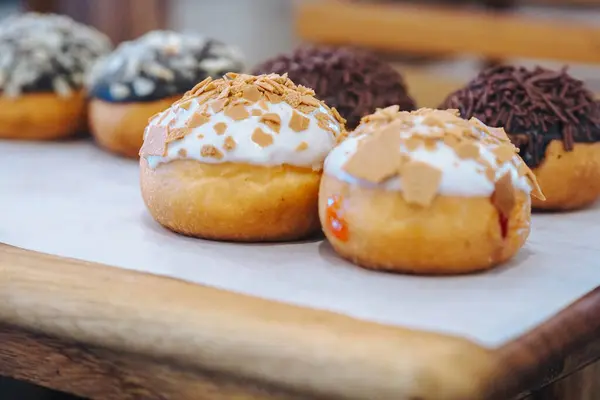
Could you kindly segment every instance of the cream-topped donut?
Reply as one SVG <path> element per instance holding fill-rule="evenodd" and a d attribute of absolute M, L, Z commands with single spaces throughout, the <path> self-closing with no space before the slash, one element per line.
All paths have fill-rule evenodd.
<path fill-rule="evenodd" d="M 337 112 L 315 98 L 312 90 L 296 85 L 284 75 L 266 75 L 254 76 L 232 73 L 219 80 L 206 79 L 168 109 L 151 118 L 144 135 L 145 139 L 141 149 L 142 189 L 147 206 L 157 221 L 175 231 L 190 235 L 216 239 L 254 241 L 296 239 L 318 231 L 317 196 L 324 159 L 344 132 L 344 122 Z"/>
<path fill-rule="evenodd" d="M 397 107 L 389 107 L 364 118 L 355 132 L 332 151 L 326 160 L 320 195 L 320 214 L 325 233 L 339 253 L 365 267 L 421 273 L 456 273 L 488 268 L 510 258 L 523 244 L 529 233 L 530 207 L 529 194 L 543 198 L 534 176 L 521 159 L 503 130 L 488 127 L 476 119 L 468 121 L 461 119 L 456 112 L 424 109 L 413 112 L 399 112 Z"/>

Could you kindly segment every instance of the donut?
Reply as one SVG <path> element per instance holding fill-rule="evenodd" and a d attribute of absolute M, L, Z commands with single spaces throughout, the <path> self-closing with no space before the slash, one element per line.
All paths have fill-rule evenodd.
<path fill-rule="evenodd" d="M 398 104 L 402 110 L 415 110 L 415 103 L 408 93 L 402 77 L 393 67 L 368 51 L 342 47 L 305 45 L 299 47 L 289 54 L 282 54 L 264 62 L 254 68 L 253 74 L 276 73 L 287 73 L 294 82 L 313 89 L 319 97 L 329 105 L 336 108 L 347 121 L 347 127 L 354 130 L 363 116 L 373 113 L 376 109 Z"/>
<path fill-rule="evenodd" d="M 144 143 L 140 150 L 141 186 L 144 201 L 152 217 L 163 226 L 180 234 L 208 239 L 247 242 L 298 240 L 320 231 L 317 204 L 319 187 L 324 158 L 345 133 L 344 121 L 335 110 L 314 97 L 313 90 L 295 84 L 285 75 L 250 75 L 229 73 L 220 79 L 206 78 L 171 107 L 152 118 L 144 133 Z"/>
<path fill-rule="evenodd" d="M 171 31 L 152 31 L 133 41 L 123 43 L 113 52 L 96 64 L 88 81 L 88 88 L 91 97 L 89 118 L 92 134 L 100 146 L 116 154 L 132 158 L 137 158 L 143 139 L 143 133 L 150 117 L 168 108 L 199 82 L 209 76 L 215 78 L 229 72 L 239 72 L 243 67 L 242 57 L 236 49 L 217 41 L 192 34 L 183 34 Z"/>
<path fill-rule="evenodd" d="M 521 67 L 501 66 L 485 70 L 463 88 L 449 95 L 441 107 L 458 109 L 464 118 L 474 117 L 491 126 L 504 128 L 512 142 L 519 148 L 521 156 L 534 173 L 546 197 L 546 201 L 532 198 L 533 209 L 558 211 L 584 208 L 595 202 L 600 196 L 600 105 L 582 82 L 568 75 L 566 69 L 555 71 L 538 67 L 532 70 Z"/>
<path fill-rule="evenodd" d="M 107 37 L 93 28 L 78 23 L 67 17 L 50 14 L 27 13 L 11 17 L 0 24 L 0 138 L 30 140 L 51 140 L 70 136 L 86 128 L 86 95 L 84 89 L 84 82 L 93 64 L 97 59 L 111 50 L 112 45 Z"/>
<path fill-rule="evenodd" d="M 358 265 L 369 269 L 418 274 L 463 274 L 492 268 L 512 258 L 525 242 L 530 231 L 531 208 L 530 193 L 543 198 L 533 174 L 517 154 L 517 150 L 502 130 L 489 128 L 476 119 L 462 120 L 455 109 L 446 111 L 426 109 L 402 113 L 397 106 L 391 106 L 363 118 L 359 127 L 331 151 L 326 160 L 319 195 L 319 214 L 325 235 L 338 254 Z"/>

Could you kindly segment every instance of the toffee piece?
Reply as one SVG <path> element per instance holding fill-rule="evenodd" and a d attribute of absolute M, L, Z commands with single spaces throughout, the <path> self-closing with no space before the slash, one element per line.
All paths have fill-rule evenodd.
<path fill-rule="evenodd" d="M 254 68 L 254 74 L 271 73 L 288 73 L 291 79 L 297 83 L 313 89 L 318 96 L 331 106 L 336 108 L 347 121 L 348 129 L 356 128 L 362 117 L 373 112 L 378 108 L 382 108 L 393 105 L 399 105 L 402 110 L 414 110 L 415 104 L 413 100 L 409 95 L 401 75 L 388 64 L 370 53 L 345 47 L 311 46 L 303 46 L 288 54 L 284 54 L 268 60 Z"/>

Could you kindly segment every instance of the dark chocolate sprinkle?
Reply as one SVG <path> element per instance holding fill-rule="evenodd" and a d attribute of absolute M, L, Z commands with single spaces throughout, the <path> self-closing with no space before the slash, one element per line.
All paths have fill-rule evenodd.
<path fill-rule="evenodd" d="M 310 46 L 301 46 L 290 54 L 281 55 L 265 62 L 254 69 L 253 74 L 288 73 L 289 77 L 296 83 L 313 89 L 319 99 L 323 100 L 329 107 L 335 107 L 346 120 L 348 128 L 353 129 L 359 124 L 361 118 L 374 112 L 378 108 L 384 108 L 391 105 L 399 105 L 400 109 L 409 111 L 415 109 L 415 103 L 407 93 L 406 87 L 400 74 L 388 64 L 372 54 L 366 52 L 344 47 Z"/>
<path fill-rule="evenodd" d="M 558 72 L 538 67 L 532 70 L 508 66 L 500 66 L 485 70 L 465 87 L 450 95 L 440 107 L 458 109 L 464 118 L 476 117 L 486 124 L 496 127 L 504 127 L 512 141 L 520 150 L 520 154 L 529 167 L 535 168 L 543 161 L 546 148 L 552 140 L 562 140 L 565 151 L 572 151 L 575 142 L 590 143 L 600 141 L 600 103 L 594 100 L 592 93 L 585 88 L 583 82 L 568 75 L 565 67 Z"/>

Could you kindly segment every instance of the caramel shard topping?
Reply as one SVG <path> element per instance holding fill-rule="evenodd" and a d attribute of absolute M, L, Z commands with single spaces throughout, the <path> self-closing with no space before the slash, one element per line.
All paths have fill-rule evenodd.
<path fill-rule="evenodd" d="M 301 98 L 301 102 L 304 104 L 315 107 L 319 107 L 320 103 L 319 101 L 315 99 L 312 95 L 303 95 Z"/>
<path fill-rule="evenodd" d="M 403 159 L 399 153 L 400 137 L 397 132 L 391 130 L 386 132 L 382 132 L 378 140 L 364 140 L 359 144 L 359 148 L 344 165 L 343 169 L 350 174 L 358 178 L 374 183 L 379 183 L 397 174 L 403 163 Z"/>
<path fill-rule="evenodd" d="M 252 109 L 251 114 L 253 116 L 261 116 L 263 113 L 264 112 L 260 109 Z"/>
<path fill-rule="evenodd" d="M 419 137 L 413 136 L 409 138 L 405 141 L 405 143 L 406 149 L 411 152 L 412 152 L 418 149 L 423 143 L 423 142 Z"/>
<path fill-rule="evenodd" d="M 224 112 L 227 116 L 235 120 L 242 120 L 251 116 L 263 117 L 259 109 L 250 111 L 248 105 L 257 104 L 260 109 L 268 113 L 270 106 L 268 102 L 275 104 L 285 101 L 296 111 L 290 127 L 298 132 L 306 130 L 310 123 L 310 119 L 305 116 L 321 109 L 327 117 L 327 122 L 321 120 L 318 125 L 329 131 L 339 140 L 346 134 L 344 127 L 345 122 L 336 110 L 329 107 L 314 97 L 314 91 L 308 88 L 296 85 L 289 79 L 287 75 L 269 74 L 255 76 L 244 74 L 226 74 L 223 78 L 214 80 L 209 77 L 189 91 L 176 104 L 180 105 L 195 100 L 203 111 L 199 114 L 204 114 L 203 106 L 212 108 L 212 113 Z M 263 121 L 275 131 L 280 132 L 281 119 L 268 118 Z M 339 129 L 331 124 L 336 122 L 340 124 Z"/>
<path fill-rule="evenodd" d="M 147 135 L 141 148 L 139 152 L 139 156 L 163 156 L 163 157 L 167 155 L 167 128 L 159 126 L 150 126 L 148 129 Z"/>
<path fill-rule="evenodd" d="M 222 111 L 225 106 L 227 102 L 227 99 L 219 99 L 212 101 L 212 103 L 210 105 L 214 113 L 218 113 L 218 112 Z"/>
<path fill-rule="evenodd" d="M 436 118 L 432 115 L 428 115 L 423 119 L 422 123 L 427 126 L 441 128 L 445 128 L 445 126 L 444 122 L 437 118 Z"/>
<path fill-rule="evenodd" d="M 492 149 L 492 153 L 493 152 L 497 159 L 499 164 L 503 164 L 513 159 L 516 154 L 514 145 L 508 144 L 504 144 L 499 146 Z"/>
<path fill-rule="evenodd" d="M 429 206 L 437 194 L 442 175 L 442 171 L 426 163 L 412 160 L 404 165 L 402 175 L 402 194 L 404 199 L 407 203 L 419 205 L 425 207 Z"/>
<path fill-rule="evenodd" d="M 253 85 L 247 85 L 243 90 L 242 94 L 243 98 L 253 103 L 257 102 L 262 99 L 262 95 L 261 93 L 257 87 Z"/>
<path fill-rule="evenodd" d="M 273 104 L 277 104 L 283 101 L 282 97 L 274 93 L 270 92 L 265 92 L 265 94 L 268 100 Z"/>
<path fill-rule="evenodd" d="M 291 118 L 289 123 L 289 127 L 296 132 L 301 132 L 307 129 L 308 129 L 310 123 L 310 119 L 301 115 L 298 112 L 294 111 Z"/>
<path fill-rule="evenodd" d="M 270 146 L 273 142 L 273 136 L 267 133 L 266 133 L 259 128 L 256 128 L 253 133 L 252 135 L 252 139 L 255 143 L 264 148 Z"/>
<path fill-rule="evenodd" d="M 188 111 L 193 103 L 193 101 L 194 100 L 190 99 L 179 104 L 179 107 L 184 109 Z"/>
<path fill-rule="evenodd" d="M 280 131 L 281 123 L 281 119 L 279 115 L 275 113 L 267 113 L 263 115 L 262 116 L 260 120 L 260 121 L 268 126 L 274 131 L 277 133 L 281 132 Z"/>
<path fill-rule="evenodd" d="M 295 108 L 297 108 L 302 104 L 302 100 L 303 96 L 298 92 L 294 91 L 287 91 L 282 99 L 291 106 Z"/>
<path fill-rule="evenodd" d="M 227 136 L 224 140 L 224 142 L 223 146 L 226 151 L 233 151 L 236 147 L 237 143 L 235 141 L 231 136 Z"/>
<path fill-rule="evenodd" d="M 223 135 L 225 132 L 227 128 L 227 124 L 223 122 L 219 122 L 214 125 L 213 128 L 218 135 Z"/>
<path fill-rule="evenodd" d="M 250 115 L 246 108 L 243 104 L 237 104 L 230 106 L 225 109 L 225 115 L 232 119 L 237 121 L 247 119 Z"/>
<path fill-rule="evenodd" d="M 318 107 L 310 106 L 305 104 L 301 104 L 297 106 L 298 111 L 299 111 L 306 114 L 310 114 L 316 110 L 317 108 Z"/>
<path fill-rule="evenodd" d="M 209 116 L 197 112 L 192 115 L 192 117 L 188 120 L 187 124 L 187 128 L 192 129 L 196 128 L 208 122 L 209 120 Z"/>
<path fill-rule="evenodd" d="M 179 148 L 177 155 L 178 153 L 178 156 L 183 158 L 187 157 L 187 150 L 185 148 L 181 148 L 180 150 Z"/>
<path fill-rule="evenodd" d="M 223 158 L 223 153 L 218 149 L 215 146 L 207 144 L 208 145 L 203 145 L 201 149 L 201 155 L 202 157 L 206 157 L 215 158 L 219 160 Z"/>
<path fill-rule="evenodd" d="M 304 141 L 297 146 L 295 150 L 299 152 L 303 151 L 307 149 L 308 149 L 308 143 Z"/>
<path fill-rule="evenodd" d="M 503 216 L 509 216 L 516 203 L 515 195 L 515 191 L 514 187 L 510 173 L 506 172 L 495 184 L 495 189 L 492 197 L 492 201 L 494 205 L 499 211 Z"/>
<path fill-rule="evenodd" d="M 170 129 L 169 127 L 167 134 L 167 143 L 182 139 L 184 137 L 188 134 L 189 134 L 190 130 L 189 128 L 178 128 Z"/>
<path fill-rule="evenodd" d="M 268 111 L 269 109 L 267 104 L 264 100 L 260 100 L 258 104 L 263 110 Z"/>
<path fill-rule="evenodd" d="M 459 158 L 464 159 L 477 159 L 480 153 L 480 149 L 478 145 L 473 142 L 464 142 L 456 147 L 455 150 Z"/>

